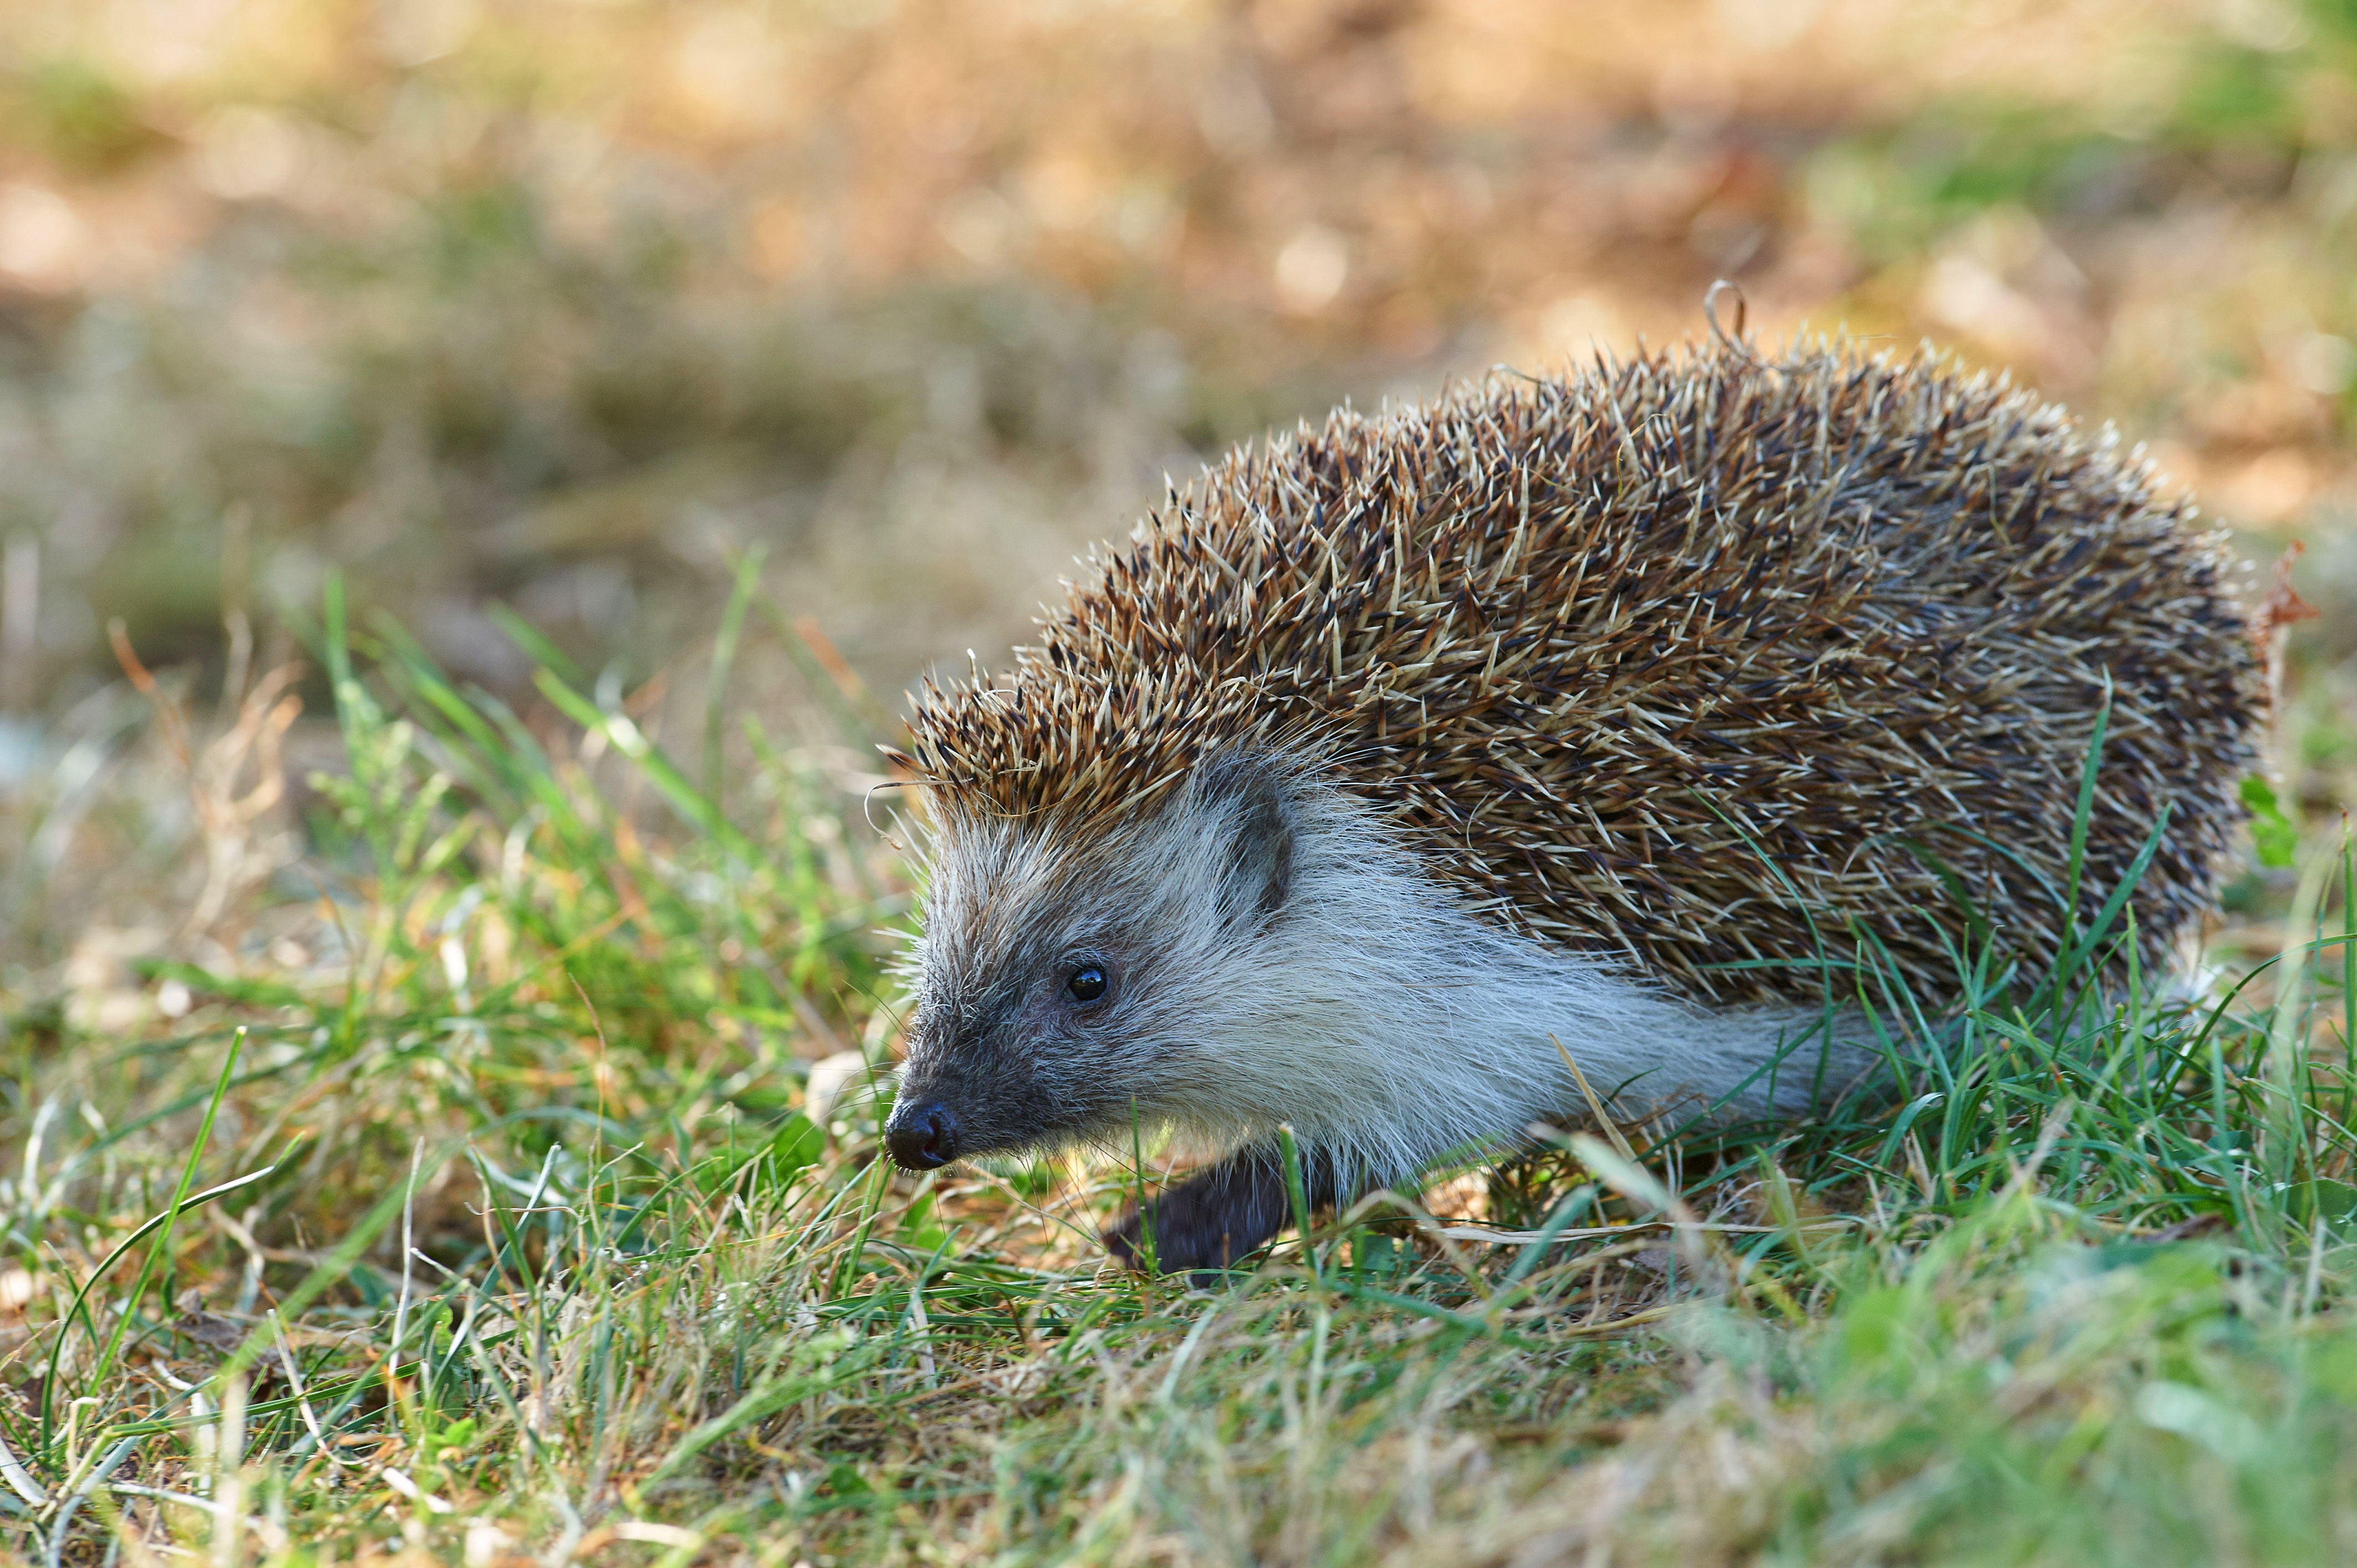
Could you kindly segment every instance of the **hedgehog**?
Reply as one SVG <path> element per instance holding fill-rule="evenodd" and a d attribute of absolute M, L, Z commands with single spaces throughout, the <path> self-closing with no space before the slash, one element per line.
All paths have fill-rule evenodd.
<path fill-rule="evenodd" d="M 1766 359 L 1749 338 L 1721 336 L 1539 379 L 1499 371 L 1420 406 L 1351 413 L 1231 456 L 1140 523 L 1128 547 L 1096 553 L 1006 673 L 920 683 L 899 765 L 924 793 L 930 818 L 906 1063 L 884 1136 L 901 1167 L 1172 1133 L 1220 1153 L 1106 1231 L 1117 1258 L 1169 1271 L 1224 1268 L 1268 1241 L 1289 1219 L 1288 1161 L 1317 1205 L 1585 1121 L 1797 1119 L 1877 1076 L 1862 974 L 1932 1007 L 1957 996 L 1969 950 L 1957 908 L 2028 977 L 2051 972 L 2091 912 L 2132 882 L 2110 974 L 2163 969 L 2212 899 L 2233 849 L 2266 689 L 2224 546 L 2115 435 L 1926 348 L 1906 357 L 1807 337 Z M 2077 885 L 2083 908 L 2061 909 L 2090 748 L 2098 759 Z"/>

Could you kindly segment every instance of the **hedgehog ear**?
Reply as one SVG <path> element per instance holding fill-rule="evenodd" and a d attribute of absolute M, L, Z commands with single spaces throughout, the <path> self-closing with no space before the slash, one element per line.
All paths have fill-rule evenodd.
<path fill-rule="evenodd" d="M 1293 819 L 1284 777 L 1262 757 L 1250 753 L 1231 753 L 1208 764 L 1198 779 L 1200 799 L 1221 822 L 1228 837 L 1225 870 L 1230 896 L 1226 906 L 1240 918 L 1256 924 L 1275 914 L 1283 905 L 1289 890 L 1293 867 Z"/>

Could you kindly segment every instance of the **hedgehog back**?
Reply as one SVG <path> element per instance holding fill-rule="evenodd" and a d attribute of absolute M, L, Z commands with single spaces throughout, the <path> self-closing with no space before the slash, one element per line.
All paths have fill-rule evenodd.
<path fill-rule="evenodd" d="M 1226 460 L 1148 521 L 1131 547 L 1098 556 L 1007 677 L 923 690 L 909 759 L 945 817 L 1015 815 L 1074 833 L 1154 804 L 1200 760 L 1242 746 L 1297 758 L 1385 814 L 1434 873 L 1503 925 L 1583 950 L 1621 957 L 1698 1000 L 1815 995 L 1821 952 L 1846 961 L 1868 931 L 1919 989 L 1953 992 L 1959 893 L 2033 969 L 2052 963 L 2080 773 L 2108 689 L 2112 703 L 2085 852 L 2082 919 L 2118 884 L 2167 807 L 2170 823 L 2131 902 L 2147 963 L 2209 903 L 2235 826 L 2264 683 L 2218 537 L 2193 532 L 2186 504 L 2158 499 L 2148 467 L 2029 395 L 1925 356 L 1898 360 L 1815 345 L 1768 364 L 1727 344 L 1612 362 L 1560 381 L 1498 375 L 1421 408 L 1332 419 Z"/>

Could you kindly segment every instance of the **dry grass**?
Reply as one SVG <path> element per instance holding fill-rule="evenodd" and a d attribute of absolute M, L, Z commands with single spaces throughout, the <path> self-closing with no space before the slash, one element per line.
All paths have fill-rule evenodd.
<path fill-rule="evenodd" d="M 1802 319 L 1952 345 L 2138 437 L 2270 557 L 2288 532 L 2333 537 L 2352 506 L 2347 435 L 2357 326 L 2344 275 L 2357 182 L 2357 41 L 2337 0 L 1943 5 L 1910 0 L 1711 0 L 1103 6 L 427 0 L 24 0 L 0 17 L 0 513 L 40 613 L 0 643 L 0 699 L 16 706 L 112 664 L 103 627 L 121 615 L 149 658 L 220 667 L 222 611 L 246 614 L 264 645 L 336 564 L 461 672 L 503 689 L 531 674 L 482 610 L 510 601 L 594 669 L 619 652 L 643 676 L 695 637 L 743 547 L 770 544 L 770 587 L 888 692 L 929 663 L 1005 646 L 1061 566 L 1229 442 L 1352 396 L 1430 391 L 1444 375 L 1694 335 L 1707 283 L 1735 277 L 1770 339 Z"/>

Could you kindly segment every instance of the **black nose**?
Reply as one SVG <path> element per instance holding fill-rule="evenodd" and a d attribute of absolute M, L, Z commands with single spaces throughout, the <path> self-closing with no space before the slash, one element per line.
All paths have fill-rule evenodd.
<path fill-rule="evenodd" d="M 887 1141 L 892 1158 L 901 1168 L 917 1171 L 939 1168 L 957 1156 L 956 1122 L 947 1108 L 938 1103 L 922 1103 L 897 1109 L 887 1133 Z"/>

